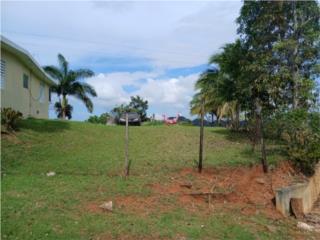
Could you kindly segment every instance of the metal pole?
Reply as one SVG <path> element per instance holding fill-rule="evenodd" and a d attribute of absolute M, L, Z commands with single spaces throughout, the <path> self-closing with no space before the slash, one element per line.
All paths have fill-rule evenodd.
<path fill-rule="evenodd" d="M 125 134 L 125 176 L 126 178 L 129 174 L 129 166 L 128 149 L 129 142 L 128 129 L 128 113 L 126 113 L 125 117 L 126 117 Z"/>

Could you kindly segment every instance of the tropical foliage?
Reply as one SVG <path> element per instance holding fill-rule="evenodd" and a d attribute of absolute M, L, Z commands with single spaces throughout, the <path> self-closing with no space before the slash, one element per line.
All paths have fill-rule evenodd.
<path fill-rule="evenodd" d="M 131 99 L 129 104 L 122 104 L 113 108 L 111 111 L 111 114 L 118 118 L 124 113 L 127 112 L 136 112 L 140 115 L 141 119 L 141 121 L 146 121 L 147 119 L 147 114 L 146 112 L 148 108 L 148 102 L 149 101 L 145 100 L 139 96 L 131 96 L 130 99 Z"/>
<path fill-rule="evenodd" d="M 69 64 L 63 55 L 58 54 L 58 66 L 45 66 L 44 69 L 46 72 L 58 82 L 57 85 L 51 87 L 51 91 L 57 93 L 59 100 L 55 105 L 55 109 L 57 113 L 58 118 L 64 119 L 66 118 L 70 119 L 72 116 L 72 112 L 73 108 L 68 102 L 67 96 L 72 96 L 82 101 L 85 105 L 90 114 L 93 110 L 93 104 L 89 96 L 95 97 L 98 95 L 92 86 L 80 80 L 94 76 L 93 70 L 85 69 L 72 70 L 69 68 Z"/>
<path fill-rule="evenodd" d="M 313 166 L 319 159 L 317 151 L 313 146 L 313 142 L 317 142 L 317 129 L 310 127 L 304 128 L 310 125 L 310 115 L 314 119 L 319 113 L 316 80 L 320 73 L 319 69 L 320 47 L 320 12 L 318 3 L 314 1 L 245 1 L 241 9 L 240 14 L 237 20 L 239 37 L 235 42 L 223 46 L 221 52 L 212 56 L 209 60 L 209 64 L 216 66 L 217 70 L 213 73 L 207 71 L 201 75 L 195 86 L 197 92 L 191 102 L 191 112 L 198 115 L 203 103 L 205 112 L 210 113 L 214 108 L 217 118 L 228 117 L 231 121 L 231 128 L 239 131 L 239 122 L 241 114 L 247 118 L 249 123 L 249 129 L 253 147 L 259 143 L 261 150 L 261 158 L 264 171 L 268 170 L 265 141 L 266 133 L 265 128 L 267 123 L 273 123 L 280 137 L 286 135 L 285 141 L 290 158 L 306 172 L 310 173 Z M 276 122 L 278 115 L 286 116 L 287 122 L 287 128 L 280 127 Z M 292 121 L 297 114 L 301 117 L 299 121 Z M 308 143 L 308 147 L 301 146 L 301 141 Z M 304 113 L 299 115 L 299 110 Z M 307 132 L 301 132 L 303 128 Z"/>
<path fill-rule="evenodd" d="M 16 111 L 11 108 L 2 108 L 1 111 L 1 124 L 4 128 L 5 131 L 11 132 L 17 129 L 17 125 L 18 121 L 22 118 L 22 113 L 18 111 Z"/>

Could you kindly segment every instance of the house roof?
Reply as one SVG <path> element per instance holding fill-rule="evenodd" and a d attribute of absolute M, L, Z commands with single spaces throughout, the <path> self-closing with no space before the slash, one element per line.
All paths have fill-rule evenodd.
<path fill-rule="evenodd" d="M 50 85 L 56 85 L 56 81 L 46 73 L 40 65 L 31 55 L 28 51 L 21 47 L 16 44 L 5 37 L 1 35 L 1 49 L 3 49 L 11 53 L 16 56 L 19 60 L 32 70 L 33 74 L 34 74 L 41 80 L 45 82 Z"/>

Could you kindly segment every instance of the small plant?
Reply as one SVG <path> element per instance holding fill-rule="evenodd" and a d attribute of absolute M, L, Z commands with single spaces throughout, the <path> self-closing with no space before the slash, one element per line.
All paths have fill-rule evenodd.
<path fill-rule="evenodd" d="M 2 108 L 1 111 L 1 125 L 3 125 L 6 131 L 13 132 L 11 131 L 17 130 L 17 124 L 18 122 L 22 117 L 23 116 L 21 112 L 13 110 L 12 108 Z"/>

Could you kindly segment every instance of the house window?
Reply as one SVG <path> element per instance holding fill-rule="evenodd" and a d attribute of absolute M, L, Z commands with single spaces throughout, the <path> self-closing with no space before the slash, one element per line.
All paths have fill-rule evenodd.
<path fill-rule="evenodd" d="M 2 59 L 1 60 L 0 71 L 1 73 L 0 82 L 1 80 L 0 84 L 0 88 L 3 89 L 4 89 L 5 81 L 6 66 L 6 62 Z"/>
<path fill-rule="evenodd" d="M 48 94 L 49 92 L 48 96 L 49 94 L 49 98 L 48 99 L 50 103 L 51 101 L 51 89 L 49 88 Z"/>
<path fill-rule="evenodd" d="M 27 89 L 29 88 L 29 76 L 25 74 L 23 74 L 23 87 Z"/>
<path fill-rule="evenodd" d="M 42 81 L 40 84 L 39 95 L 39 100 L 42 104 L 45 100 L 45 85 Z"/>

